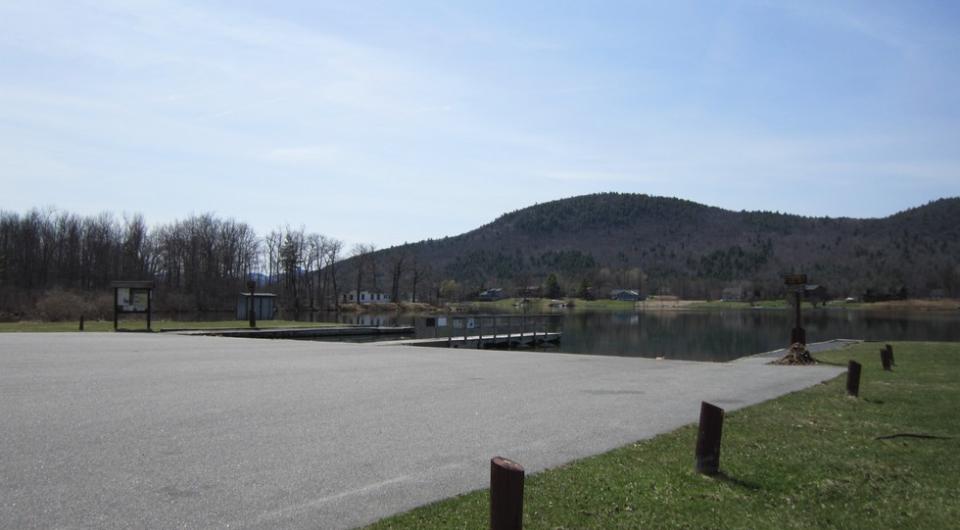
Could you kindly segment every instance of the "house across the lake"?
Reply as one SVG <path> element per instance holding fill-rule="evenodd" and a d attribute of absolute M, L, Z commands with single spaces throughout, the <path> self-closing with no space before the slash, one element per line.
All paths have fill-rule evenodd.
<path fill-rule="evenodd" d="M 500 300 L 506 297 L 502 288 L 493 288 L 482 291 L 478 294 L 478 299 L 482 301 L 493 301 Z"/>
<path fill-rule="evenodd" d="M 627 301 L 632 301 L 636 302 L 641 300 L 641 296 L 638 292 L 634 290 L 624 289 L 615 289 L 610 292 L 610 297 L 612 300 Z"/>
<path fill-rule="evenodd" d="M 829 299 L 829 296 L 827 290 L 824 286 L 815 284 L 808 284 L 804 286 L 804 299 L 809 302 L 811 302 L 815 307 L 817 303 L 825 305 Z"/>
<path fill-rule="evenodd" d="M 538 298 L 542 296 L 542 289 L 538 284 L 533 286 L 527 286 L 518 288 L 515 295 L 519 298 Z"/>
<path fill-rule="evenodd" d="M 360 291 L 358 296 L 355 290 L 342 294 L 342 303 L 357 303 L 361 304 L 378 303 L 391 303 L 390 295 L 379 291 L 372 292 L 364 290 Z"/>
<path fill-rule="evenodd" d="M 744 296 L 744 288 L 737 286 L 732 287 L 727 287 L 722 290 L 721 301 L 739 301 L 743 300 Z"/>

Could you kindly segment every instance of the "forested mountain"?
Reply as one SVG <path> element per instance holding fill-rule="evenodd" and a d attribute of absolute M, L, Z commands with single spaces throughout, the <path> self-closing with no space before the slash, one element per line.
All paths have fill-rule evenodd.
<path fill-rule="evenodd" d="M 462 235 L 386 249 L 377 254 L 379 260 L 388 264 L 401 255 L 415 257 L 418 263 L 429 264 L 434 276 L 455 280 L 461 294 L 491 287 L 513 288 L 540 284 L 549 273 L 557 274 L 569 295 L 589 284 L 601 296 L 614 287 L 641 288 L 646 294 L 664 292 L 692 298 L 718 298 L 724 288 L 737 287 L 748 296 L 777 297 L 782 291 L 782 273 L 807 272 L 811 281 L 825 285 L 834 296 L 895 294 L 925 297 L 932 292 L 955 296 L 960 295 L 960 198 L 941 199 L 882 219 L 820 218 L 759 211 L 734 212 L 685 200 L 634 194 L 602 193 L 552 201 L 502 215 L 491 223 Z"/>

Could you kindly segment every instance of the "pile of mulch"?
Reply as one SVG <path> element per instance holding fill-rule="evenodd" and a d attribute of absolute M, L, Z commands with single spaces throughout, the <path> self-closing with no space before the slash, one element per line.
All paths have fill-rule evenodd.
<path fill-rule="evenodd" d="M 803 343 L 793 343 L 790 347 L 785 355 L 779 359 L 772 362 L 771 364 L 786 365 L 810 365 L 817 364 L 817 362 L 812 356 Z"/>

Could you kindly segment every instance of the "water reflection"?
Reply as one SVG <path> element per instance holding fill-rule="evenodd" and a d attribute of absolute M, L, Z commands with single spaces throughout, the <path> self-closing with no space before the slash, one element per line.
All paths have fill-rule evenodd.
<path fill-rule="evenodd" d="M 792 315 L 789 311 L 767 310 L 716 311 L 608 312 L 556 314 L 536 325 L 539 331 L 563 331 L 563 338 L 559 348 L 561 352 L 709 361 L 726 361 L 745 355 L 773 350 L 785 346 L 792 326 Z M 910 313 L 824 310 L 806 311 L 804 321 L 809 342 L 841 338 L 876 340 L 911 340 L 960 341 L 960 312 L 940 313 Z M 464 326 L 427 327 L 427 316 L 399 315 L 368 315 L 341 315 L 335 320 L 349 324 L 393 326 L 414 326 L 418 338 L 464 334 Z M 474 318 L 474 327 L 482 326 L 486 333 L 493 333 L 493 317 Z M 497 319 L 497 330 L 505 331 L 505 320 L 502 316 Z M 516 318 L 510 326 L 511 332 L 520 330 Z M 530 332 L 532 324 L 528 319 L 526 329 Z M 470 334 L 476 334 L 477 329 L 469 328 Z"/>

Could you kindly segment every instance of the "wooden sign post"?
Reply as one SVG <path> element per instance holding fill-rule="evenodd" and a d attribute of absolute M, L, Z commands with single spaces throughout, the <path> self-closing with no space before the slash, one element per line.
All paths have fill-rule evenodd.
<path fill-rule="evenodd" d="M 114 291 L 114 330 L 119 330 L 119 314 L 145 314 L 147 331 L 151 331 L 152 301 L 152 291 L 154 287 L 154 281 L 115 281 L 111 283 Z"/>
<path fill-rule="evenodd" d="M 797 343 L 806 344 L 806 337 L 805 330 L 802 325 L 801 305 L 804 288 L 807 282 L 807 276 L 804 274 L 791 274 L 783 276 L 788 289 L 793 288 L 795 295 L 795 325 L 791 332 L 791 344 Z"/>

